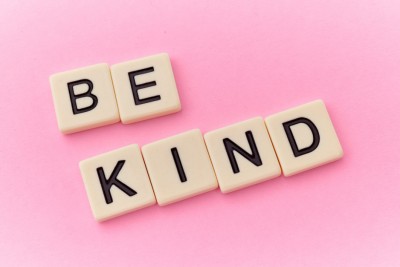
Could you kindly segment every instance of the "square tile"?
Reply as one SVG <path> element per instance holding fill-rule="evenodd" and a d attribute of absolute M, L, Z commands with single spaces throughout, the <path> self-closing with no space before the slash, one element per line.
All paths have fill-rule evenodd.
<path fill-rule="evenodd" d="M 103 221 L 129 212 L 152 205 L 156 203 L 155 197 L 152 188 L 142 156 L 138 145 L 130 145 L 125 147 L 84 160 L 80 162 L 80 169 L 94 217 L 99 221 Z"/>
<path fill-rule="evenodd" d="M 273 115 L 266 118 L 266 124 L 279 159 L 284 175 L 289 176 L 340 159 L 343 155 L 343 151 L 330 118 L 325 105 L 322 100 L 317 100 Z"/>
<path fill-rule="evenodd" d="M 58 124 L 60 131 L 66 134 L 85 130 L 114 123 L 120 121 L 119 113 L 115 96 L 109 68 L 107 64 L 99 64 L 56 74 L 50 76 L 50 81 Z"/>
<path fill-rule="evenodd" d="M 139 121 L 169 114 L 179 111 L 181 108 L 179 97 L 175 82 L 173 71 L 168 54 L 160 54 L 121 63 L 111 66 L 111 71 L 117 100 L 122 123 L 127 124 Z"/>
<path fill-rule="evenodd" d="M 223 193 L 227 193 L 236 190 L 279 176 L 281 173 L 281 169 L 265 125 L 263 118 L 257 117 L 206 133 L 204 137 L 218 181 L 220 189 Z"/>
<path fill-rule="evenodd" d="M 199 130 L 193 130 L 143 146 L 142 151 L 154 191 L 159 205 L 162 206 L 194 196 L 217 188 L 218 184 L 215 175 L 204 141 L 202 134 Z"/>

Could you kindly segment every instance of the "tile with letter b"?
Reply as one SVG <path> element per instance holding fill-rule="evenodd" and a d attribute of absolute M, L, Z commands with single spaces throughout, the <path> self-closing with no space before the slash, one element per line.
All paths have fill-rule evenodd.
<path fill-rule="evenodd" d="M 94 217 L 99 221 L 103 221 L 129 212 L 155 204 L 156 201 L 141 153 L 138 145 L 130 145 L 125 147 L 84 160 L 80 162 L 80 169 Z"/>
<path fill-rule="evenodd" d="M 120 121 L 119 113 L 113 87 L 110 70 L 107 64 L 99 64 L 56 74 L 50 76 L 50 81 L 59 130 L 66 134 L 85 130 L 118 122 Z"/>
<path fill-rule="evenodd" d="M 220 188 L 223 193 L 227 193 L 236 190 L 279 176 L 281 173 L 281 169 L 265 125 L 263 118 L 257 117 L 206 133 L 204 137 L 216 174 Z"/>
<path fill-rule="evenodd" d="M 193 130 L 146 145 L 142 147 L 142 152 L 156 197 L 158 204 L 162 206 L 194 196 L 217 188 L 218 184 L 215 175 L 204 141 L 202 134 L 199 130 Z"/>
<path fill-rule="evenodd" d="M 111 71 L 117 100 L 122 123 L 127 124 L 164 115 L 170 114 L 179 111 L 181 108 L 180 101 L 169 56 L 165 53 L 155 55 L 143 58 L 121 63 L 111 66 Z"/>
<path fill-rule="evenodd" d="M 330 118 L 325 105 L 322 100 L 317 100 L 273 115 L 266 118 L 266 124 L 283 171 L 285 176 L 289 176 L 340 159 L 343 155 L 343 151 Z"/>

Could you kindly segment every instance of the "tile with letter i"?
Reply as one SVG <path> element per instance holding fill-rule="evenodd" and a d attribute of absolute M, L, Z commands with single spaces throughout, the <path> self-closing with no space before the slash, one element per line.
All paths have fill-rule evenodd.
<path fill-rule="evenodd" d="M 322 100 L 317 100 L 270 116 L 266 118 L 266 124 L 279 159 L 283 172 L 285 176 L 290 176 L 322 165 L 340 159 L 343 155 L 343 151 L 340 143 L 324 103 Z"/>
<path fill-rule="evenodd" d="M 155 197 L 152 188 L 139 147 L 136 145 L 130 145 L 119 149 L 81 161 L 79 165 L 93 214 L 97 221 L 102 221 L 142 208 L 152 205 L 156 203 Z"/>
<path fill-rule="evenodd" d="M 206 133 L 204 137 L 216 174 L 220 188 L 223 193 L 227 193 L 236 190 L 270 179 L 277 177 L 281 174 L 281 169 L 265 125 L 264 121 L 261 117 L 257 117 Z"/>
<path fill-rule="evenodd" d="M 182 200 L 214 189 L 218 187 L 217 181 L 204 141 L 202 133 L 198 130 L 193 130 L 180 134 L 143 146 L 142 151 L 143 155 L 158 203 L 161 206 Z"/>

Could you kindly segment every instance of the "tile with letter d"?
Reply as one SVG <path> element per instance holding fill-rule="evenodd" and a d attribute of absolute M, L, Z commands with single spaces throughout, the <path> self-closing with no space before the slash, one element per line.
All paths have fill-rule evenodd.
<path fill-rule="evenodd" d="M 165 53 L 155 55 L 143 58 L 121 63 L 111 66 L 111 71 L 117 100 L 122 123 L 127 124 L 164 115 L 170 114 L 179 111 L 181 108 L 180 101 L 169 56 Z"/>
<path fill-rule="evenodd" d="M 142 147 L 142 152 L 157 200 L 158 204 L 162 206 L 194 196 L 217 188 L 218 184 L 214 172 L 204 141 L 202 134 L 199 130 L 193 130 L 146 145 Z"/>
<path fill-rule="evenodd" d="M 343 151 L 330 118 L 325 105 L 322 100 L 317 100 L 273 115 L 266 118 L 266 124 L 279 159 L 284 175 L 289 176 L 340 159 L 343 155 Z"/>
<path fill-rule="evenodd" d="M 131 145 L 81 161 L 79 165 L 93 214 L 97 221 L 102 221 L 142 208 L 155 204 L 156 201 L 146 169 L 139 147 L 136 145 Z"/>
<path fill-rule="evenodd" d="M 265 125 L 263 118 L 257 117 L 206 133 L 204 137 L 216 174 L 220 188 L 223 193 L 227 193 L 236 190 L 279 176 L 281 173 L 281 169 Z"/>
<path fill-rule="evenodd" d="M 55 74 L 50 77 L 50 81 L 54 103 L 58 124 L 60 131 L 66 134 L 85 130 L 118 122 L 120 119 L 112 81 L 109 68 L 107 64 L 98 64 L 95 65 L 69 71 Z"/>

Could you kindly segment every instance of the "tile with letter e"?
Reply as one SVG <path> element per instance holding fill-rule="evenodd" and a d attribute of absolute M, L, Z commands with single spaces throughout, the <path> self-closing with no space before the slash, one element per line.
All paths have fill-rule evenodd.
<path fill-rule="evenodd" d="M 117 100 L 122 123 L 127 124 L 164 115 L 170 114 L 179 111 L 181 108 L 180 101 L 169 56 L 165 53 L 155 55 L 143 58 L 121 63 L 111 66 L 111 71 Z"/>
<path fill-rule="evenodd" d="M 142 152 L 156 197 L 158 204 L 162 206 L 188 198 L 211 190 L 216 189 L 218 185 L 202 134 L 199 130 L 193 130 L 146 145 L 142 147 Z"/>
<path fill-rule="evenodd" d="M 66 134 L 85 130 L 118 122 L 120 121 L 119 114 L 111 77 L 110 70 L 107 64 L 99 64 L 95 65 L 56 74 L 50 76 L 50 81 L 59 130 Z"/>
<path fill-rule="evenodd" d="M 79 165 L 93 214 L 97 221 L 102 221 L 142 208 L 155 204 L 156 201 L 141 153 L 138 145 L 130 145 L 125 147 L 81 161 Z"/>
<path fill-rule="evenodd" d="M 281 173 L 281 169 L 265 125 L 263 118 L 257 117 L 206 133 L 204 137 L 216 174 L 220 188 L 223 193 L 227 193 L 236 190 L 279 176 Z"/>
<path fill-rule="evenodd" d="M 286 176 L 290 176 L 309 169 L 340 159 L 343 155 L 343 151 L 330 118 L 324 103 L 322 100 L 317 100 L 273 115 L 266 118 L 266 124 L 269 132 L 284 174 Z"/>

